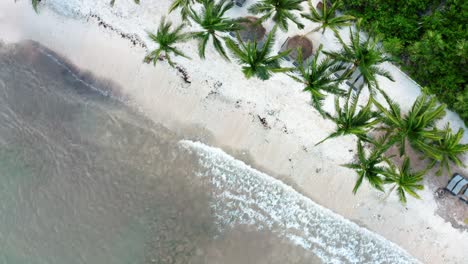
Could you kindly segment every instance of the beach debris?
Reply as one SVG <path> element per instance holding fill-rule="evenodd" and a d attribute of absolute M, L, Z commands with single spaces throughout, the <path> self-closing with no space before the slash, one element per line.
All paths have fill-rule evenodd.
<path fill-rule="evenodd" d="M 147 45 L 142 41 L 138 35 L 134 34 L 129 34 L 122 31 L 116 28 L 110 24 L 105 22 L 102 18 L 95 14 L 90 14 L 88 18 L 93 18 L 97 21 L 98 25 L 115 32 L 119 34 L 122 38 L 129 40 L 134 46 L 139 46 L 143 48 L 147 49 Z"/>
<path fill-rule="evenodd" d="M 241 104 L 242 100 L 237 100 L 235 103 L 235 108 L 240 108 L 241 106 Z"/>
<path fill-rule="evenodd" d="M 258 115 L 257 116 L 259 120 L 263 126 L 263 127 L 267 129 L 271 129 L 271 128 L 267 121 L 265 117 L 260 117 L 262 116 Z"/>

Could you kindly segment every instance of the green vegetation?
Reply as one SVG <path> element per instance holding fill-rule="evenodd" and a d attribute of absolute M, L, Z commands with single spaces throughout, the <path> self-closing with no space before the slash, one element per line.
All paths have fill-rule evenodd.
<path fill-rule="evenodd" d="M 275 41 L 275 37 L 276 27 L 269 33 L 265 42 L 262 47 L 259 46 L 256 40 L 245 43 L 244 42 L 237 33 L 237 43 L 230 39 L 226 39 L 226 44 L 241 65 L 247 65 L 242 67 L 242 71 L 247 79 L 255 76 L 262 80 L 266 80 L 271 77 L 272 73 L 285 72 L 292 70 L 288 68 L 282 68 L 280 65 L 280 59 L 288 55 L 290 51 L 288 50 L 280 53 L 274 56 L 271 56 L 273 45 Z"/>
<path fill-rule="evenodd" d="M 327 96 L 327 94 L 344 95 L 347 93 L 339 88 L 338 84 L 342 80 L 331 77 L 336 73 L 345 69 L 344 66 L 337 65 L 331 58 L 327 57 L 324 59 L 319 61 L 319 57 L 322 53 L 323 46 L 321 44 L 318 49 L 309 61 L 303 64 L 298 64 L 296 71 L 298 72 L 298 76 L 291 74 L 289 76 L 298 82 L 303 84 L 304 88 L 303 91 L 310 93 L 312 106 L 323 116 L 327 116 L 326 115 L 322 108 L 323 102 Z M 300 48 L 298 51 L 298 57 L 297 61 L 303 61 L 302 52 Z"/>
<path fill-rule="evenodd" d="M 343 7 L 343 3 L 341 0 L 337 0 L 332 3 L 330 7 L 328 7 L 328 4 L 322 5 L 322 10 L 318 10 L 314 8 L 311 0 L 308 0 L 309 10 L 310 14 L 301 14 L 302 17 L 312 21 L 316 23 L 320 23 L 321 25 L 312 31 L 317 31 L 322 30 L 323 35 L 327 28 L 328 28 L 337 33 L 339 29 L 345 26 L 350 26 L 352 21 L 356 19 L 353 16 L 347 15 L 338 15 L 336 11 Z"/>
<path fill-rule="evenodd" d="M 158 60 L 163 56 L 173 68 L 174 66 L 170 55 L 171 53 L 176 56 L 180 56 L 188 58 L 184 53 L 174 46 L 175 44 L 188 41 L 192 36 L 190 33 L 183 33 L 182 31 L 186 25 L 181 25 L 177 26 L 173 31 L 171 22 L 166 22 L 165 18 L 163 17 L 160 23 L 158 30 L 156 34 L 149 32 L 148 31 L 148 35 L 151 40 L 158 44 L 158 48 L 152 51 L 145 57 L 144 62 L 150 62 L 152 61 L 155 66 Z"/>
<path fill-rule="evenodd" d="M 354 31 L 350 29 L 350 43 L 348 44 L 343 40 L 339 34 L 335 33 L 336 36 L 342 46 L 341 50 L 337 52 L 324 52 L 336 61 L 347 65 L 348 69 L 345 75 L 351 77 L 355 71 L 358 71 L 358 75 L 352 84 L 354 85 L 360 78 L 363 78 L 364 83 L 367 87 L 371 95 L 375 94 L 375 89 L 379 89 L 378 83 L 376 78 L 378 75 L 383 76 L 390 80 L 394 81 L 389 72 L 379 67 L 380 64 L 384 62 L 391 61 L 390 57 L 386 56 L 382 48 L 378 44 L 379 39 L 377 38 L 370 32 L 368 37 L 363 41 L 361 37 L 361 22 L 359 19 L 356 25 L 356 30 Z"/>
<path fill-rule="evenodd" d="M 248 20 L 226 17 L 226 12 L 235 5 L 231 0 L 174 0 L 169 12 L 180 9 L 183 22 L 195 22 L 194 26 L 201 30 L 193 32 L 182 32 L 185 25 L 174 27 L 163 18 L 156 34 L 148 33 L 150 38 L 159 46 L 145 57 L 145 61 L 155 63 L 164 58 L 173 66 L 171 55 L 186 57 L 175 45 L 193 38 L 198 40 L 198 51 L 200 58 L 204 59 L 207 42 L 212 39 L 214 48 L 224 59 L 229 60 L 225 45 L 241 66 L 246 78 L 256 77 L 267 81 L 274 73 L 285 73 L 294 80 L 302 84 L 303 91 L 310 93 L 312 106 L 323 116 L 336 124 L 335 130 L 318 144 L 339 136 L 352 135 L 357 138 L 357 160 L 342 166 L 355 170 L 358 176 L 352 193 L 357 192 L 364 180 L 379 191 L 385 191 L 385 185 L 390 185 L 387 196 L 395 190 L 401 202 L 406 203 L 408 195 L 418 198 L 417 190 L 423 189 L 421 182 L 426 172 L 438 166 L 438 175 L 454 166 L 462 167 L 461 155 L 468 152 L 468 144 L 461 144 L 463 129 L 454 134 L 448 124 L 442 130 L 435 125 L 445 116 L 445 104 L 439 105 L 436 98 L 424 93 L 415 100 L 410 110 L 405 112 L 378 86 L 377 75 L 394 81 L 389 72 L 380 67 L 382 63 L 393 60 L 381 48 L 379 35 L 384 35 L 383 47 L 397 57 L 407 70 L 441 99 L 459 112 L 464 120 L 468 120 L 468 92 L 465 88 L 467 48 L 466 41 L 466 24 L 463 18 L 468 4 L 457 0 L 448 0 L 441 4 L 434 0 L 409 1 L 403 4 L 392 0 L 370 0 L 328 1 L 317 8 L 309 2 L 309 13 L 299 15 L 303 18 L 322 24 L 309 32 L 331 29 L 342 46 L 340 51 L 324 51 L 321 45 L 311 57 L 303 59 L 302 49 L 298 48 L 295 69 L 281 66 L 281 59 L 287 56 L 292 50 L 285 50 L 273 55 L 276 27 L 269 33 L 265 42 L 256 39 L 245 41 L 240 37 L 241 24 Z M 250 13 L 261 14 L 262 18 L 249 18 L 256 24 L 271 18 L 281 29 L 287 31 L 290 21 L 300 28 L 304 27 L 297 13 L 302 10 L 301 4 L 305 0 L 260 0 L 249 8 Z M 353 14 L 365 16 L 357 21 L 355 30 L 350 28 L 350 42 L 344 41 L 338 33 L 338 28 L 349 25 L 353 17 L 339 14 L 335 10 L 343 6 L 350 9 Z M 330 94 L 335 96 L 334 114 L 323 110 L 323 102 Z M 419 159 L 426 168 L 419 171 L 412 171 L 411 159 Z M 362 103 L 361 93 L 366 87 L 371 95 L 367 102 Z M 363 39 L 361 30 L 362 25 L 366 25 L 368 38 Z M 343 82 L 351 83 L 347 91 L 339 87 Z M 354 86 L 361 77 L 364 83 L 355 91 Z M 237 41 L 229 38 L 228 33 L 237 33 Z M 396 147 L 399 155 L 390 155 Z M 384 102 L 377 101 L 378 96 L 383 96 Z M 37 1 L 33 1 L 33 7 L 37 9 Z M 202 8 L 196 11 L 194 5 Z"/>
<path fill-rule="evenodd" d="M 249 7 L 249 12 L 253 14 L 261 14 L 260 22 L 270 18 L 284 31 L 288 31 L 288 21 L 291 21 L 296 24 L 298 28 L 304 28 L 304 24 L 301 23 L 298 18 L 292 11 L 301 11 L 302 9 L 301 3 L 306 0 L 259 0 L 258 2 Z"/>
<path fill-rule="evenodd" d="M 114 6 L 115 2 L 115 0 L 111 0 L 110 4 L 113 6 Z M 135 3 L 138 4 L 140 3 L 140 0 L 134 0 Z"/>
<path fill-rule="evenodd" d="M 229 60 L 228 56 L 218 34 L 219 33 L 236 31 L 241 29 L 241 28 L 237 21 L 233 19 L 227 18 L 224 16 L 227 11 L 234 6 L 234 2 L 230 0 L 221 0 L 217 2 L 210 0 L 202 0 L 203 8 L 199 14 L 190 7 L 190 13 L 189 15 L 192 20 L 201 26 L 203 30 L 193 33 L 194 38 L 198 39 L 199 41 L 198 49 L 200 58 L 204 59 L 207 42 L 212 37 L 214 48 L 221 56 L 227 60 Z"/>
<path fill-rule="evenodd" d="M 405 71 L 420 84 L 428 88 L 431 93 L 437 95 L 438 99 L 459 114 L 468 126 L 468 90 L 466 82 L 468 78 L 467 64 L 468 52 L 468 25 L 466 17 L 468 13 L 468 2 L 461 0 L 448 0 L 444 1 L 438 0 L 399 1 L 389 0 L 346 0 L 344 4 L 344 9 L 351 14 L 362 18 L 367 30 L 372 30 L 383 36 L 383 44 L 386 50 L 398 59 L 400 64 Z"/>

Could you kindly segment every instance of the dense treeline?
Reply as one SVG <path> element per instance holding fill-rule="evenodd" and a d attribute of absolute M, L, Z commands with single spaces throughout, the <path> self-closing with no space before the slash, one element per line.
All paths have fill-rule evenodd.
<path fill-rule="evenodd" d="M 452 109 L 457 112 L 468 126 L 468 89 L 466 81 L 468 76 L 467 60 L 468 56 L 468 45 L 467 41 L 468 31 L 468 1 L 462 0 L 408 0 L 404 1 L 386 0 L 343 0 L 346 11 L 357 17 L 362 17 L 366 29 L 382 35 L 384 48 L 395 57 L 397 61 L 406 72 L 421 85 L 427 88 Z"/>

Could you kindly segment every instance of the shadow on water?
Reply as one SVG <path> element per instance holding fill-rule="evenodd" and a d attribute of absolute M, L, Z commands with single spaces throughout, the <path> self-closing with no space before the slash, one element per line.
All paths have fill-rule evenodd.
<path fill-rule="evenodd" d="M 125 105 L 113 81 L 100 79 L 75 67 L 53 52 L 31 41 L 16 45 L 0 45 L 0 263 L 62 264 L 87 263 L 311 263 L 319 262 L 303 249 L 285 242 L 266 231 L 259 231 L 250 226 L 241 226 L 220 232 L 212 216 L 210 183 L 206 179 L 192 175 L 199 165 L 195 156 L 177 147 L 179 136 L 161 126 L 151 122 Z"/>

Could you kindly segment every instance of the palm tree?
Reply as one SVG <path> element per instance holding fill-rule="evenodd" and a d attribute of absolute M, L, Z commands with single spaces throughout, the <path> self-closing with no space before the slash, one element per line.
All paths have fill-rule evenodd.
<path fill-rule="evenodd" d="M 376 77 L 379 75 L 385 77 L 390 80 L 394 81 L 393 77 L 391 76 L 389 72 L 379 67 L 380 64 L 391 60 L 390 56 L 386 56 L 382 48 L 378 45 L 379 39 L 371 35 L 366 40 L 361 40 L 361 35 L 360 19 L 356 25 L 356 30 L 353 32 L 350 28 L 350 43 L 346 44 L 340 36 L 339 34 L 335 33 L 335 35 L 343 47 L 340 51 L 326 52 L 325 53 L 334 59 L 338 63 L 351 65 L 350 66 L 344 75 L 349 77 L 356 71 L 358 71 L 359 75 L 354 82 L 361 78 L 369 90 L 372 97 L 375 93 L 374 87 L 375 88 L 380 91 Z"/>
<path fill-rule="evenodd" d="M 41 0 L 32 0 L 32 4 L 33 8 L 36 13 L 38 12 L 38 5 L 40 1 Z M 15 1 L 16 3 L 16 0 Z"/>
<path fill-rule="evenodd" d="M 316 144 L 316 146 L 331 138 L 347 135 L 355 135 L 360 141 L 371 142 L 372 140 L 368 137 L 368 133 L 372 130 L 377 123 L 380 122 L 378 118 L 379 114 L 378 112 L 372 111 L 372 102 L 370 99 L 368 103 L 357 112 L 358 104 L 359 94 L 353 95 L 349 92 L 347 97 L 345 105 L 341 108 L 338 97 L 335 98 L 335 117 L 327 113 L 328 118 L 335 122 L 336 126 L 336 130 L 327 137 Z"/>
<path fill-rule="evenodd" d="M 396 188 L 399 199 L 404 205 L 407 201 L 406 194 L 408 194 L 416 198 L 420 199 L 420 196 L 416 192 L 417 190 L 421 190 L 425 187 L 419 183 L 422 181 L 426 171 L 412 172 L 411 169 L 409 157 L 405 157 L 402 164 L 400 168 L 396 168 L 396 167 L 392 162 L 388 161 L 387 163 L 389 167 L 385 169 L 384 174 L 385 178 L 384 179 L 384 184 L 393 184 L 393 185 L 387 194 L 385 198 L 387 198 L 393 191 Z"/>
<path fill-rule="evenodd" d="M 260 14 L 264 15 L 260 19 L 261 22 L 267 19 L 272 18 L 275 23 L 279 25 L 279 26 L 283 31 L 287 31 L 288 27 L 288 20 L 290 20 L 297 25 L 298 28 L 302 29 L 304 26 L 299 20 L 297 16 L 293 14 L 294 10 L 298 11 L 302 11 L 301 3 L 306 0 L 261 0 L 248 8 L 249 12 L 256 14 Z"/>
<path fill-rule="evenodd" d="M 290 71 L 290 68 L 282 68 L 280 65 L 280 60 L 289 54 L 290 50 L 285 51 L 273 56 L 270 55 L 275 41 L 276 26 L 269 34 L 265 42 L 260 48 L 256 40 L 244 42 L 241 38 L 239 34 L 237 34 L 238 43 L 230 39 L 226 39 L 226 45 L 237 58 L 239 64 L 244 65 L 242 71 L 247 79 L 255 76 L 262 80 L 266 80 L 270 78 L 273 73 Z"/>
<path fill-rule="evenodd" d="M 218 53 L 227 60 L 229 59 L 219 37 L 218 32 L 230 32 L 239 30 L 241 28 L 235 20 L 224 17 L 224 15 L 229 9 L 233 7 L 234 2 L 230 0 L 221 0 L 217 3 L 212 0 L 203 0 L 203 7 L 200 14 L 196 13 L 191 6 L 189 16 L 197 23 L 201 26 L 203 30 L 198 32 L 194 32 L 193 36 L 199 40 L 198 51 L 199 49 L 199 55 L 203 60 L 205 57 L 205 51 L 207 43 L 210 37 L 213 39 L 213 45 Z"/>
<path fill-rule="evenodd" d="M 355 20 L 355 17 L 348 15 L 337 15 L 337 11 L 343 7 L 343 2 L 340 0 L 335 0 L 329 8 L 327 4 L 323 4 L 322 10 L 317 10 L 313 5 L 311 0 L 308 0 L 309 9 L 311 14 L 301 14 L 301 16 L 314 22 L 322 24 L 311 32 L 322 30 L 323 35 L 325 31 L 328 27 L 329 28 L 336 33 L 338 33 L 338 29 L 342 27 L 351 25 L 351 21 Z"/>
<path fill-rule="evenodd" d="M 464 130 L 460 128 L 456 134 L 453 133 L 448 123 L 442 133 L 442 137 L 440 140 L 436 140 L 434 146 L 440 156 L 440 160 L 434 160 L 434 162 L 440 161 L 440 165 L 437 175 L 441 175 L 444 168 L 451 174 L 450 163 L 453 163 L 459 167 L 465 167 L 465 166 L 459 157 L 468 151 L 468 144 L 461 144 L 460 142 L 463 136 Z"/>
<path fill-rule="evenodd" d="M 383 95 L 390 109 L 385 108 L 376 100 L 372 99 L 375 105 L 382 113 L 380 120 L 385 125 L 380 129 L 392 136 L 392 141 L 399 146 L 400 157 L 405 153 L 406 141 L 416 149 L 422 152 L 427 156 L 435 160 L 441 160 L 442 156 L 437 150 L 435 146 L 431 145 L 431 142 L 442 140 L 442 136 L 435 126 L 436 121 L 440 120 L 445 114 L 445 105 L 438 105 L 434 97 L 428 98 L 427 94 L 423 94 L 417 98 L 409 112 L 405 115 L 401 114 L 400 106 L 389 98 L 384 92 Z"/>
<path fill-rule="evenodd" d="M 372 186 L 378 190 L 383 192 L 384 190 L 382 186 L 383 184 L 383 179 L 382 177 L 385 173 L 385 168 L 379 164 L 384 162 L 386 158 L 382 154 L 388 149 L 388 145 L 384 143 L 385 139 L 375 146 L 367 156 L 363 148 L 361 141 L 358 141 L 358 160 L 352 163 L 345 164 L 341 166 L 343 166 L 355 170 L 358 175 L 358 178 L 353 189 L 353 193 L 355 194 L 361 185 L 365 178 Z"/>
<path fill-rule="evenodd" d="M 111 0 L 110 4 L 112 5 L 110 6 L 114 6 L 115 2 L 115 0 Z M 137 4 L 140 4 L 140 0 L 135 0 L 133 1 Z M 38 0 L 33 0 L 33 2 L 36 1 Z"/>
<path fill-rule="evenodd" d="M 176 9 L 180 8 L 180 11 L 181 17 L 183 21 L 187 21 L 190 14 L 190 6 L 197 2 L 198 3 L 202 2 L 200 1 L 202 0 L 174 0 L 171 5 L 169 9 L 169 13 L 173 12 Z"/>
<path fill-rule="evenodd" d="M 339 79 L 330 78 L 333 74 L 344 69 L 344 67 L 336 65 L 331 58 L 328 57 L 320 61 L 318 59 L 324 46 L 320 45 L 313 58 L 305 65 L 303 63 L 299 63 L 296 69 L 300 76 L 292 75 L 288 75 L 305 86 L 303 90 L 304 91 L 310 92 L 312 106 L 323 116 L 325 116 L 325 112 L 322 108 L 323 102 L 327 95 L 326 93 L 338 95 L 344 95 L 346 92 L 338 87 Z M 302 62 L 302 50 L 298 48 L 298 56 L 297 61 Z"/>
<path fill-rule="evenodd" d="M 158 30 L 156 34 L 149 32 L 148 33 L 151 40 L 158 44 L 158 48 L 152 51 L 145 57 L 144 61 L 148 62 L 152 61 L 156 66 L 156 62 L 163 56 L 167 59 L 168 63 L 173 67 L 174 67 L 170 54 L 172 53 L 176 56 L 181 56 L 186 58 L 190 58 L 173 45 L 182 42 L 188 41 L 192 37 L 190 33 L 186 33 L 182 32 L 185 26 L 186 25 L 182 24 L 172 29 L 172 24 L 169 20 L 167 23 L 164 16 L 160 23 Z"/>

